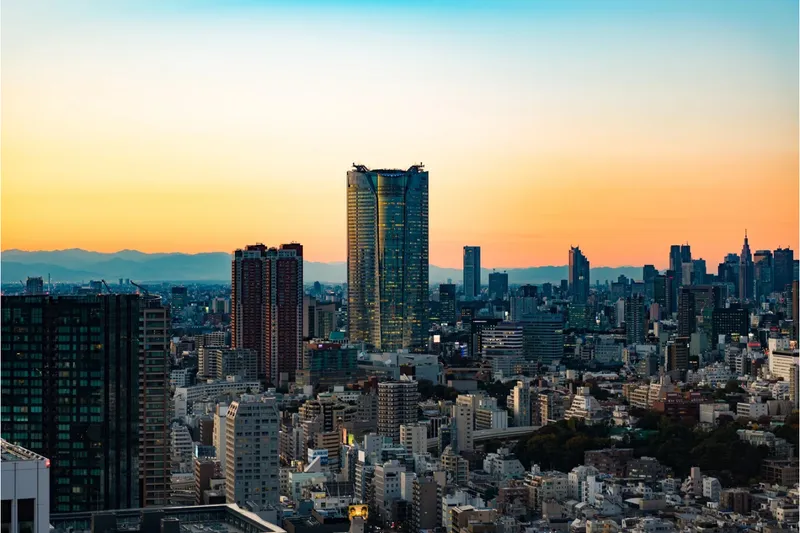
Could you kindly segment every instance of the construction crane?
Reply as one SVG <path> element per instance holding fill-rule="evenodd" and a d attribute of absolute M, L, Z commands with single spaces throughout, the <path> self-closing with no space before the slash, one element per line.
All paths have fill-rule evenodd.
<path fill-rule="evenodd" d="M 104 279 L 101 279 L 102 284 L 103 284 L 108 292 L 108 294 L 114 294 L 107 283 Z"/>
<path fill-rule="evenodd" d="M 145 296 L 149 296 L 150 295 L 148 290 L 142 286 L 136 283 L 132 280 L 130 280 L 130 283 L 134 286 L 138 288 Z"/>

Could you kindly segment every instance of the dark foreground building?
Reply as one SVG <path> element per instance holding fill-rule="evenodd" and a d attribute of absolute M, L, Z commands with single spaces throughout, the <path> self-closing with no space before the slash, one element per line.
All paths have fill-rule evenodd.
<path fill-rule="evenodd" d="M 92 295 L 72 297 L 38 296 L 2 296 L 2 438 L 51 459 L 51 512 L 74 512 L 139 507 L 138 411 L 139 403 L 139 339 L 140 301 L 138 295 Z"/>

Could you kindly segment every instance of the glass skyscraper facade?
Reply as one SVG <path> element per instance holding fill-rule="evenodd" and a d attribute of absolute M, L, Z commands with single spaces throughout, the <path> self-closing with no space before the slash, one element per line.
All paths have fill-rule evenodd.
<path fill-rule="evenodd" d="M 51 459 L 51 512 L 79 512 L 139 507 L 139 357 L 140 301 L 138 295 L 98 295 L 67 297 L 41 296 L 2 296 L 2 438 Z"/>
<path fill-rule="evenodd" d="M 357 165 L 347 174 L 348 224 L 348 329 L 351 342 L 363 342 L 376 348 L 386 350 L 407 349 L 423 349 L 427 342 L 428 331 L 427 314 L 429 268 L 428 261 L 428 172 L 419 164 L 405 170 L 371 170 L 362 165 Z"/>

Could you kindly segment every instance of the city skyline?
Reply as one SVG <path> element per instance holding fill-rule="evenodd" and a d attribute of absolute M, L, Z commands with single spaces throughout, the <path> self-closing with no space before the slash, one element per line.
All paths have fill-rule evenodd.
<path fill-rule="evenodd" d="M 308 261 L 336 262 L 346 260 L 346 202 L 340 178 L 351 162 L 404 168 L 422 161 L 430 172 L 430 264 L 458 268 L 464 244 L 480 246 L 487 267 L 563 265 L 569 245 L 579 245 L 596 265 L 610 266 L 654 264 L 663 269 L 669 245 L 690 240 L 696 255 L 714 264 L 740 245 L 745 226 L 756 249 L 795 248 L 798 239 L 797 6 L 787 3 L 706 2 L 701 6 L 675 2 L 611 2 L 598 11 L 585 2 L 497 3 L 460 6 L 360 2 L 292 5 L 278 2 L 107 5 L 88 3 L 74 9 L 28 2 L 4 5 L 2 249 L 137 249 L 147 252 L 230 252 L 244 242 L 304 242 Z M 769 217 L 732 218 L 756 186 L 772 192 Z M 139 217 L 142 206 L 165 213 L 166 219 Z M 316 205 L 325 225 L 307 214 Z M 408 84 L 386 82 L 411 76 Z M 92 208 L 73 211 L 81 201 Z"/>

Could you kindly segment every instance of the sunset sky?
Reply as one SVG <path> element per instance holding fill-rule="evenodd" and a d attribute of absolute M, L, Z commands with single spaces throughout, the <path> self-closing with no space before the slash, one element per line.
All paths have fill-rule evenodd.
<path fill-rule="evenodd" d="M 484 267 L 509 267 L 566 264 L 569 245 L 580 245 L 594 266 L 666 265 L 670 244 L 688 241 L 712 271 L 726 253 L 740 251 L 745 227 L 753 249 L 798 246 L 798 4 L 795 0 L 541 1 L 286 2 L 248 1 L 69 1 L 5 0 L 2 5 L 2 248 L 170 251 L 229 251 L 252 242 L 303 242 L 307 260 L 340 262 L 346 258 L 346 173 L 354 161 L 374 168 L 424 163 L 430 174 L 430 262 L 440 266 L 459 267 L 463 245 L 481 245 Z"/>

